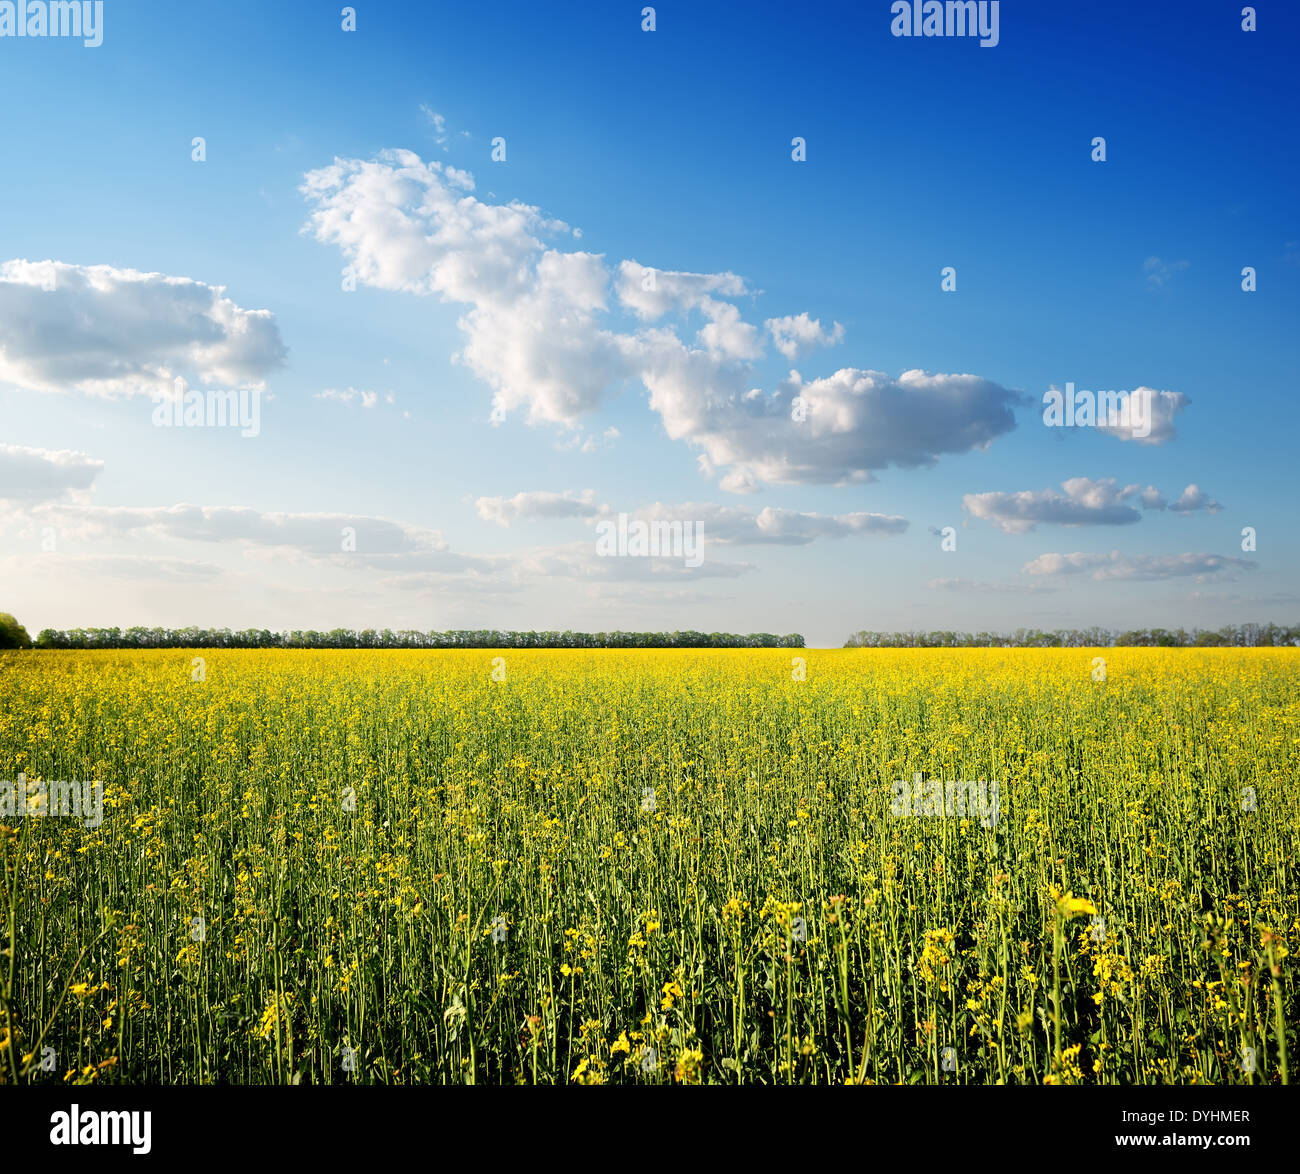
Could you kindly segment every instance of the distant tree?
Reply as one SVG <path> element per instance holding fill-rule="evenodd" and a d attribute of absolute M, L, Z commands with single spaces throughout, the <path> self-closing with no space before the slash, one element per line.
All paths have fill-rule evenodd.
<path fill-rule="evenodd" d="M 24 649 L 31 648 L 32 644 L 31 638 L 24 627 L 10 613 L 0 613 L 0 650 Z"/>
<path fill-rule="evenodd" d="M 982 631 L 976 634 L 945 632 L 882 632 L 860 631 L 849 637 L 844 646 L 850 648 L 944 647 L 1242 647 L 1300 645 L 1300 627 L 1248 623 L 1226 626 L 1216 631 L 1193 629 L 1172 631 L 1160 628 L 1111 632 L 1095 627 L 1084 630 L 1060 630 L 1049 632 L 1021 629 L 1010 635 Z"/>
<path fill-rule="evenodd" d="M 804 648 L 802 635 L 704 633 L 692 630 L 673 632 L 611 632 L 459 630 L 438 632 L 354 630 L 339 628 L 327 632 L 294 630 L 277 633 L 264 629 L 201 629 L 193 626 L 181 629 L 131 627 L 124 632 L 117 628 L 73 629 L 62 631 L 47 628 L 39 633 L 35 646 L 40 649 L 187 648 L 317 648 L 340 649 L 373 648 L 423 649 L 574 648 Z M 895 643 L 901 645 L 916 637 L 898 637 Z M 880 635 L 860 633 L 860 637 Z"/>

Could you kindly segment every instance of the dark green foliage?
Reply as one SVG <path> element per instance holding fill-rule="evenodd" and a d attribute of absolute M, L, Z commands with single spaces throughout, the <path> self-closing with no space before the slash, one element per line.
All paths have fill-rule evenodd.
<path fill-rule="evenodd" d="M 0 613 L 0 650 L 24 649 L 32 647 L 32 642 L 25 628 L 10 613 Z"/>
<path fill-rule="evenodd" d="M 1145 629 L 1115 632 L 1098 628 L 1045 631 L 1021 628 L 1010 634 L 998 634 L 985 631 L 976 634 L 950 631 L 913 632 L 883 632 L 861 631 L 850 637 L 844 647 L 890 648 L 909 647 L 940 648 L 1001 647 L 1264 647 L 1300 645 L 1300 625 L 1288 626 L 1247 624 L 1225 626 L 1215 631 L 1194 629 L 1189 632 L 1185 630 Z"/>
<path fill-rule="evenodd" d="M 238 631 L 193 628 L 175 629 L 132 627 L 124 631 L 118 628 L 91 628 L 62 631 L 46 629 L 39 633 L 35 647 L 48 649 L 195 648 L 450 649 L 525 648 L 722 648 L 805 647 L 802 635 L 702 633 L 693 631 L 665 633 L 633 632 L 587 633 L 567 631 L 521 632 L 485 630 L 463 630 L 442 632 L 351 630 L 273 632 L 253 629 Z"/>

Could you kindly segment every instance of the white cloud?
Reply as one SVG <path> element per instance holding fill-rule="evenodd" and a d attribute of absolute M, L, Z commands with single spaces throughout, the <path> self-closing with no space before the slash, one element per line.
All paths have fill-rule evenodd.
<path fill-rule="evenodd" d="M 757 360 L 763 356 L 761 337 L 756 327 L 743 321 L 738 308 L 732 304 L 708 298 L 701 305 L 701 311 L 710 320 L 697 332 L 697 339 L 713 357 L 726 360 Z"/>
<path fill-rule="evenodd" d="M 850 367 L 805 385 L 797 375 L 772 394 L 758 390 L 752 364 L 762 357 L 764 335 L 728 300 L 751 293 L 743 279 L 732 273 L 704 274 L 655 269 L 624 260 L 611 275 L 600 255 L 549 248 L 543 238 L 574 231 L 528 204 L 493 205 L 451 189 L 446 168 L 406 151 L 385 151 L 372 161 L 340 160 L 306 175 L 302 190 L 311 207 L 308 229 L 319 241 L 340 247 L 363 284 L 433 296 L 468 306 L 459 323 L 466 341 L 457 357 L 493 389 L 492 420 L 523 410 L 532 423 L 551 422 L 573 428 L 625 379 L 640 378 L 670 437 L 697 447 L 730 492 L 755 490 L 760 482 L 831 483 L 868 480 L 880 467 L 932 464 L 940 455 L 980 449 L 1014 426 L 1016 394 L 977 376 L 908 371 L 896 378 Z M 838 341 L 839 324 L 827 331 L 805 314 L 768 321 L 779 348 Z M 607 327 L 611 283 L 617 304 L 644 324 L 633 334 Z M 659 322 L 671 313 L 703 318 L 690 344 L 681 340 L 679 321 Z M 796 393 L 811 410 L 805 420 L 790 419 Z"/>
<path fill-rule="evenodd" d="M 1211 514 L 1219 512 L 1222 508 L 1221 504 L 1214 499 L 1203 493 L 1196 484 L 1188 484 L 1175 502 L 1169 504 L 1168 509 L 1172 512 L 1185 514 L 1198 511 L 1203 509 Z"/>
<path fill-rule="evenodd" d="M 743 278 L 733 273 L 706 274 L 658 269 L 625 259 L 618 267 L 616 283 L 617 300 L 643 321 L 654 321 L 668 314 L 697 310 L 714 301 L 713 295 L 740 297 L 750 293 Z"/>
<path fill-rule="evenodd" d="M 468 340 L 458 358 L 494 390 L 491 418 L 498 423 L 515 410 L 526 410 L 530 423 L 552 422 L 574 427 L 581 416 L 595 410 L 614 386 L 631 374 L 626 338 L 597 326 L 597 313 L 605 309 L 606 273 L 602 259 L 592 254 L 547 251 L 536 264 L 534 289 L 510 299 L 482 301 L 459 320 Z"/>
<path fill-rule="evenodd" d="M 613 445 L 622 435 L 617 427 L 608 426 L 598 436 L 594 434 L 586 435 L 581 427 L 575 428 L 573 432 L 557 443 L 556 448 L 562 451 L 577 451 L 583 454 L 588 454 Z"/>
<path fill-rule="evenodd" d="M 1121 487 L 1114 478 L 1096 480 L 1077 476 L 1062 483 L 1064 494 L 1053 490 L 968 494 L 963 497 L 963 507 L 973 516 L 991 521 L 1006 533 L 1027 533 L 1041 523 L 1069 526 L 1131 524 L 1141 519 L 1138 509 L 1127 503 L 1135 501 L 1145 510 L 1170 511 L 1185 514 L 1200 510 L 1216 513 L 1223 507 L 1193 484 L 1187 486 L 1175 502 L 1169 503 L 1155 487 L 1132 484 Z"/>
<path fill-rule="evenodd" d="M 381 393 L 372 390 L 349 388 L 343 389 L 328 388 L 314 394 L 313 398 L 348 405 L 356 403 L 366 410 L 373 409 L 382 404 L 388 407 L 397 408 L 397 397 L 392 391 Z M 408 420 L 412 418 L 409 410 L 401 410 L 402 419 Z"/>
<path fill-rule="evenodd" d="M 628 374 L 622 340 L 597 325 L 595 316 L 605 310 L 609 278 L 601 256 L 581 252 L 565 253 L 545 247 L 542 237 L 570 233 L 568 226 L 525 204 L 492 205 L 449 185 L 447 173 L 438 162 L 425 163 L 410 151 L 385 151 L 376 161 L 341 160 L 306 175 L 302 190 L 313 207 L 308 227 L 318 240 L 337 245 L 347 257 L 359 281 L 379 288 L 431 295 L 470 307 L 459 321 L 467 342 L 457 357 L 494 390 L 493 418 L 499 420 L 515 409 L 527 409 L 530 420 L 571 424 L 599 403 L 610 387 Z"/>
<path fill-rule="evenodd" d="M 844 327 L 837 321 L 829 331 L 822 327 L 820 320 L 811 318 L 806 311 L 798 315 L 767 319 L 764 325 L 771 334 L 777 349 L 792 362 L 802 354 L 818 347 L 839 343 L 844 338 Z"/>
<path fill-rule="evenodd" d="M 805 383 L 796 374 L 774 394 L 744 387 L 745 373 L 723 368 L 702 352 L 687 349 L 676 338 L 658 334 L 651 340 L 644 378 L 670 437 L 702 447 L 710 468 L 731 468 L 723 488 L 744 490 L 756 483 L 837 483 L 870 481 L 879 468 L 933 465 L 940 455 L 985 448 L 994 438 L 1014 428 L 1015 393 L 976 376 L 908 371 L 896 378 L 880 372 L 845 368 L 828 377 Z"/>
<path fill-rule="evenodd" d="M 1069 526 L 1131 524 L 1140 520 L 1140 512 L 1126 502 L 1136 497 L 1150 508 L 1164 508 L 1152 504 L 1151 493 L 1159 500 L 1159 495 L 1151 486 L 1144 492 L 1139 485 L 1120 486 L 1114 478 L 1096 480 L 1078 476 L 1062 483 L 1063 493 L 1052 490 L 1013 492 L 991 492 L 963 495 L 963 508 L 974 517 L 991 521 L 1006 533 L 1027 533 L 1041 523 Z"/>
<path fill-rule="evenodd" d="M 443 174 L 449 183 L 465 191 L 473 191 L 475 187 L 475 182 L 470 172 L 448 165 L 443 168 Z"/>
<path fill-rule="evenodd" d="M 561 493 L 542 491 L 520 492 L 509 498 L 497 497 L 479 497 L 475 504 L 479 517 L 505 527 L 517 518 L 584 518 L 597 516 L 607 508 L 596 504 L 594 490 L 588 489 L 578 494 L 568 491 Z"/>
<path fill-rule="evenodd" d="M 1147 410 L 1134 414 L 1149 416 L 1149 431 L 1144 435 L 1138 435 L 1134 430 L 1139 428 L 1140 421 L 1133 420 L 1126 426 L 1116 417 L 1114 423 L 1104 423 L 1099 418 L 1095 427 L 1099 432 L 1115 436 L 1123 440 L 1134 440 L 1146 445 L 1163 445 L 1176 437 L 1175 418 L 1192 401 L 1183 393 L 1154 389 L 1143 386 L 1126 393 L 1121 391 L 1120 396 L 1143 396 Z"/>
<path fill-rule="evenodd" d="M 286 352 L 270 311 L 244 309 L 225 296 L 225 289 L 194 280 L 107 266 L 81 266 L 52 261 L 11 260 L 0 264 L 0 381 L 46 392 L 76 391 L 105 396 L 168 392 L 177 376 L 208 385 L 262 388 L 267 375 L 283 363 Z"/>
<path fill-rule="evenodd" d="M 1219 502 L 1202 492 L 1196 484 L 1189 484 L 1175 501 L 1169 502 L 1154 486 L 1149 486 L 1141 493 L 1141 500 L 1144 508 L 1177 513 L 1185 515 L 1202 510 L 1212 514 L 1219 512 L 1223 507 Z"/>
<path fill-rule="evenodd" d="M 908 528 L 907 520 L 899 516 L 862 512 L 832 515 L 768 507 L 757 512 L 737 507 L 705 503 L 687 503 L 672 505 L 656 504 L 630 513 L 634 519 L 696 522 L 701 526 L 707 543 L 725 545 L 767 545 L 800 546 L 809 544 L 820 538 L 901 534 Z"/>
<path fill-rule="evenodd" d="M 626 512 L 630 520 L 688 522 L 699 525 L 708 543 L 723 545 L 806 545 L 820 538 L 838 538 L 857 535 L 896 535 L 905 532 L 909 522 L 900 516 L 861 512 L 832 515 L 768 507 L 757 512 L 737 507 L 699 502 L 672 504 L 658 503 Z M 592 489 L 578 494 L 537 491 L 519 493 L 510 498 L 488 497 L 476 499 L 479 517 L 506 527 L 517 518 L 577 518 L 589 520 L 611 516 L 615 511 L 610 504 L 598 502 Z"/>
<path fill-rule="evenodd" d="M 333 513 L 310 514 L 266 512 L 249 507 L 203 506 L 180 504 L 171 507 L 49 506 L 39 509 L 39 519 L 56 524 L 63 533 L 88 541 L 122 537 L 138 533 L 177 541 L 222 543 L 289 550 L 317 558 L 344 556 L 344 528 L 355 531 L 356 553 L 394 554 L 444 550 L 447 545 L 438 531 L 371 516 Z"/>
<path fill-rule="evenodd" d="M 426 104 L 421 104 L 419 108 L 433 132 L 435 140 L 439 145 L 445 145 L 449 138 L 445 116 L 433 110 Z"/>
<path fill-rule="evenodd" d="M 29 504 L 44 501 L 53 501 L 70 496 L 75 498 L 89 490 L 104 466 L 103 462 L 80 452 L 65 450 L 48 450 L 0 443 L 0 501 Z"/>
<path fill-rule="evenodd" d="M 337 159 L 331 165 L 307 173 L 301 190 L 312 207 L 308 228 L 318 241 L 337 245 L 353 263 L 359 281 L 377 288 L 443 296 L 451 302 L 509 302 L 534 288 L 536 261 L 544 250 L 541 235 L 569 232 L 562 222 L 546 218 L 537 208 L 516 202 L 497 206 L 448 189 L 444 166 L 436 161 L 425 163 L 414 152 L 390 149 L 371 162 Z"/>
<path fill-rule="evenodd" d="M 1108 554 L 1075 552 L 1069 554 L 1053 553 L 1043 554 L 1023 566 L 1023 572 L 1033 575 L 1068 575 L 1086 573 L 1094 580 L 1156 580 L 1191 576 L 1202 582 L 1232 569 L 1255 570 L 1256 564 L 1248 560 L 1203 553 L 1188 553 L 1169 555 L 1126 556 L 1116 550 Z"/>

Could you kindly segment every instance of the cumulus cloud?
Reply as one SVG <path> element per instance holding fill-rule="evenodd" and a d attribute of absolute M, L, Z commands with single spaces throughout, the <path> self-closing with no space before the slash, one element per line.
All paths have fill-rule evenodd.
<path fill-rule="evenodd" d="M 806 311 L 798 315 L 767 319 L 764 324 L 773 338 L 776 349 L 792 362 L 800 355 L 818 347 L 839 343 L 844 338 L 844 327 L 836 321 L 830 330 L 824 330 L 819 319 L 812 319 Z"/>
<path fill-rule="evenodd" d="M 732 304 L 709 299 L 700 308 L 708 320 L 695 337 L 713 358 L 727 360 L 757 360 L 763 356 L 763 347 L 760 334 L 756 327 L 742 319 L 738 308 Z"/>
<path fill-rule="evenodd" d="M 1172 512 L 1185 514 L 1198 511 L 1202 509 L 1212 514 L 1219 512 L 1222 508 L 1221 504 L 1214 499 L 1203 493 L 1196 484 L 1189 484 L 1175 502 L 1169 504 L 1168 509 Z"/>
<path fill-rule="evenodd" d="M 676 339 L 656 338 L 644 378 L 670 437 L 698 444 L 707 460 L 706 468 L 731 467 L 723 488 L 735 491 L 756 483 L 859 483 L 874 479 L 874 471 L 890 466 L 932 466 L 940 456 L 984 448 L 998 436 L 1013 429 L 1017 394 L 977 376 L 906 371 L 896 378 L 881 372 L 845 368 L 826 378 L 803 382 L 796 373 L 775 394 L 744 388 L 743 374 L 720 369 L 705 354 L 685 348 Z"/>
<path fill-rule="evenodd" d="M 601 257 L 590 253 L 558 251 L 545 246 L 544 237 L 571 233 L 568 226 L 523 203 L 491 205 L 463 192 L 438 162 L 425 163 L 410 151 L 385 151 L 375 161 L 341 160 L 306 175 L 302 189 L 312 208 L 307 228 L 317 240 L 340 247 L 359 281 L 378 288 L 430 295 L 469 307 L 459 321 L 466 342 L 457 357 L 494 390 L 493 418 L 499 420 L 515 409 L 527 409 L 530 420 L 570 424 L 597 406 L 610 387 L 628 373 L 621 339 L 597 325 L 597 315 L 606 309 L 609 277 Z"/>
<path fill-rule="evenodd" d="M 103 462 L 80 452 L 65 450 L 49 450 L 0 443 L 0 501 L 25 504 L 53 501 L 67 497 L 75 498 L 89 490 L 104 466 Z"/>
<path fill-rule="evenodd" d="M 710 304 L 716 304 L 715 295 L 723 297 L 740 297 L 750 293 L 743 278 L 731 272 L 708 274 L 658 269 L 625 259 L 617 268 L 616 291 L 619 302 L 644 321 L 653 321 L 672 313 L 680 313 L 704 308 Z"/>
<path fill-rule="evenodd" d="M 1253 561 L 1205 553 L 1129 556 L 1116 551 L 1108 553 L 1050 553 L 1041 555 L 1023 566 L 1023 572 L 1033 575 L 1063 575 L 1086 574 L 1093 580 L 1156 580 L 1194 576 L 1200 582 L 1236 569 L 1253 570 L 1257 567 Z"/>
<path fill-rule="evenodd" d="M 1209 513 L 1216 513 L 1221 511 L 1223 507 L 1218 501 L 1202 492 L 1196 484 L 1189 484 L 1175 501 L 1169 502 L 1154 486 L 1149 486 L 1141 493 L 1141 500 L 1144 508 L 1162 511 L 1167 511 L 1184 515 L 1203 510 Z"/>
<path fill-rule="evenodd" d="M 1062 483 L 1063 494 L 1053 490 L 967 494 L 963 498 L 963 507 L 972 516 L 990 521 L 1007 533 L 1031 532 L 1040 523 L 1068 526 L 1132 524 L 1140 520 L 1140 514 L 1133 502 L 1148 510 L 1168 510 L 1185 514 L 1202 509 L 1212 513 L 1222 508 L 1218 502 L 1204 494 L 1194 484 L 1186 487 L 1176 502 L 1170 504 L 1154 486 L 1121 485 L 1113 478 L 1095 480 L 1078 476 Z"/>
<path fill-rule="evenodd" d="M 467 307 L 458 322 L 466 342 L 456 357 L 493 389 L 492 418 L 498 422 L 514 411 L 525 411 L 530 422 L 552 422 L 571 428 L 626 379 L 640 379 L 671 438 L 695 446 L 728 491 L 749 492 L 761 482 L 828 483 L 869 480 L 882 467 L 932 464 L 940 455 L 980 448 L 1014 427 L 1016 394 L 977 376 L 908 371 L 897 377 L 849 367 L 806 385 L 796 373 L 772 393 L 757 389 L 753 365 L 763 356 L 765 336 L 731 300 L 752 292 L 738 275 L 658 270 L 627 259 L 610 272 L 602 255 L 564 251 L 545 242 L 574 231 L 530 205 L 484 203 L 450 183 L 447 169 L 407 151 L 389 150 L 369 161 L 340 159 L 306 175 L 301 189 L 311 208 L 306 232 L 343 250 L 359 281 L 376 287 L 435 296 Z M 843 332 L 837 324 L 828 330 L 804 314 L 768 320 L 767 329 L 783 353 L 838 340 Z M 617 310 L 641 324 L 633 333 L 609 325 Z"/>
<path fill-rule="evenodd" d="M 1185 394 L 1142 386 L 1119 394 L 1126 397 L 1142 396 L 1146 411 L 1131 412 L 1128 424 L 1120 414 L 1097 420 L 1096 431 L 1125 440 L 1135 440 L 1145 445 L 1163 445 L 1176 437 L 1175 417 L 1182 412 L 1191 401 Z M 1141 419 L 1144 415 L 1149 421 L 1149 430 L 1142 436 Z"/>
<path fill-rule="evenodd" d="M 547 250 L 535 264 L 535 285 L 526 292 L 498 299 L 480 301 L 459 320 L 467 341 L 457 357 L 494 390 L 491 418 L 497 423 L 516 410 L 526 411 L 530 422 L 554 422 L 573 427 L 581 416 L 594 410 L 617 384 L 630 375 L 628 339 L 598 325 L 598 316 L 606 310 L 607 274 L 601 258 L 590 253 L 569 253 Z"/>
<path fill-rule="evenodd" d="M 208 385 L 262 388 L 268 374 L 283 364 L 286 353 L 274 318 L 268 310 L 245 310 L 226 296 L 224 288 L 189 279 L 108 266 L 81 266 L 52 261 L 11 260 L 0 264 L 0 380 L 42 392 L 74 391 L 103 396 L 169 392 L 177 376 Z"/>
<path fill-rule="evenodd" d="M 1140 520 L 1139 511 L 1125 502 L 1140 491 L 1138 486 L 1119 487 L 1115 479 L 1093 480 L 1080 477 L 1063 482 L 1064 493 L 1049 490 L 1008 493 L 994 492 L 963 495 L 963 507 L 971 516 L 991 521 L 1006 533 L 1024 533 L 1034 530 L 1039 523 L 1048 523 L 1070 526 L 1131 524 Z"/>

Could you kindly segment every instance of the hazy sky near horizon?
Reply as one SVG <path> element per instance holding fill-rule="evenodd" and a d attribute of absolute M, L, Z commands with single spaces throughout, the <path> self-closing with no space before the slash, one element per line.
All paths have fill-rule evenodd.
<path fill-rule="evenodd" d="M 654 32 L 642 30 L 644 3 L 355 4 L 356 31 L 343 29 L 342 4 L 104 2 L 100 46 L 69 38 L 0 38 L 0 446 L 0 604 L 30 628 L 112 625 L 801 631 L 811 645 L 838 645 L 856 629 L 1180 626 L 1298 619 L 1294 376 L 1300 363 L 1300 127 L 1294 71 L 1300 16 L 1290 5 L 1258 4 L 1258 31 L 1242 30 L 1241 3 L 1046 4 L 1001 0 L 996 46 L 966 36 L 893 36 L 891 3 L 657 3 Z M 1083 391 L 1148 389 L 1151 429 L 1046 426 L 1043 394 L 1068 384 Z M 599 556 L 597 527 L 621 514 L 701 526 L 703 559 Z M 180 380 L 198 395 L 240 390 L 259 413 L 250 426 L 159 426 L 156 400 Z"/>

